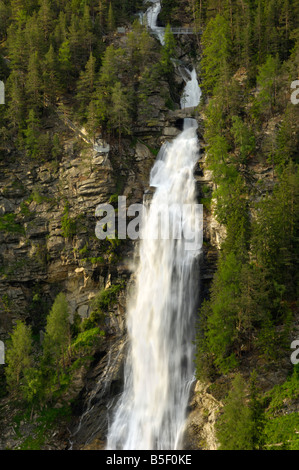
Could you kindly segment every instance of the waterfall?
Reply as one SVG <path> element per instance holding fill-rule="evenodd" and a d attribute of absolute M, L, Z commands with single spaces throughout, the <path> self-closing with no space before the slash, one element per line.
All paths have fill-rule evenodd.
<path fill-rule="evenodd" d="M 146 0 L 145 4 L 146 3 L 152 3 L 152 4 L 147 10 L 144 15 L 141 22 L 145 22 L 150 29 L 151 29 L 152 33 L 156 35 L 163 46 L 164 42 L 164 28 L 161 28 L 157 27 L 157 21 L 159 14 L 161 10 L 161 5 L 160 0 Z"/>
<path fill-rule="evenodd" d="M 139 249 L 139 262 L 135 272 L 136 284 L 134 297 L 128 302 L 127 315 L 127 326 L 129 341 L 129 348 L 125 369 L 124 390 L 115 407 L 107 439 L 107 449 L 140 450 L 167 450 L 180 448 L 186 415 L 190 389 L 193 380 L 194 368 L 193 360 L 194 314 L 196 309 L 198 285 L 198 256 L 200 252 L 200 246 L 189 249 L 186 234 L 201 228 L 196 222 L 193 210 L 185 211 L 185 207 L 195 208 L 196 202 L 196 194 L 193 169 L 198 157 L 197 122 L 193 119 L 185 119 L 183 132 L 171 143 L 167 143 L 162 146 L 151 172 L 150 185 L 155 187 L 155 192 L 143 219 L 142 234 Z M 198 106 L 200 94 L 195 71 L 191 73 L 191 86 L 187 81 L 185 93 L 188 97 L 188 106 Z M 165 222 L 173 236 L 165 237 L 156 237 Z M 152 5 L 156 14 L 160 6 L 159 1 Z"/>
<path fill-rule="evenodd" d="M 181 100 L 181 108 L 187 108 L 196 106 L 199 104 L 201 96 L 201 90 L 199 86 L 196 71 L 194 68 L 191 73 L 186 69 L 185 68 L 185 73 L 187 72 L 190 78 L 187 80 L 186 84 Z"/>

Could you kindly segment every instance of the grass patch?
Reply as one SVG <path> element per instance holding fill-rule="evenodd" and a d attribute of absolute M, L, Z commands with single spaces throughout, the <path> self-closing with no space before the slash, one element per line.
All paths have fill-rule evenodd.
<path fill-rule="evenodd" d="M 7 233 L 16 233 L 25 234 L 25 232 L 24 227 L 17 222 L 16 221 L 16 214 L 12 213 L 9 213 L 4 215 L 0 216 L 0 231 L 3 231 Z"/>

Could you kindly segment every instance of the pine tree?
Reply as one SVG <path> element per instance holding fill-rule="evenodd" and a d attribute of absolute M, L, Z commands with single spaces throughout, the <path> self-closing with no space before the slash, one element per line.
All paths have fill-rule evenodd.
<path fill-rule="evenodd" d="M 271 162 L 279 174 L 288 164 L 291 160 L 296 161 L 298 153 L 299 143 L 299 106 L 294 106 L 291 102 L 288 103 L 284 113 L 283 118 L 276 136 L 275 148 L 275 152 L 271 155 L 272 157 Z"/>
<path fill-rule="evenodd" d="M 24 9 L 24 4 L 23 0 L 12 0 L 10 1 L 12 13 L 12 18 L 15 20 L 21 15 Z"/>
<path fill-rule="evenodd" d="M 89 54 L 90 50 L 85 49 L 85 33 L 81 27 L 81 19 L 74 13 L 71 18 L 71 25 L 70 23 L 68 38 L 71 55 L 71 59 L 73 67 L 73 70 L 78 76 L 81 69 L 85 64 Z"/>
<path fill-rule="evenodd" d="M 32 405 L 31 416 L 31 420 L 33 415 L 34 405 L 39 405 L 44 399 L 45 392 L 45 388 L 43 382 L 43 374 L 41 369 L 33 367 L 30 367 L 25 370 L 24 375 L 23 385 L 21 387 L 22 391 L 22 395 L 25 400 Z"/>
<path fill-rule="evenodd" d="M 122 132 L 129 133 L 131 121 L 130 116 L 130 105 L 128 100 L 127 95 L 124 91 L 120 82 L 117 82 L 112 90 L 111 103 L 112 105 L 110 111 L 109 120 L 112 126 L 118 128 L 119 140 L 119 149 L 120 151 L 121 134 Z"/>
<path fill-rule="evenodd" d="M 25 119 L 25 115 L 26 107 L 25 99 L 24 82 L 23 84 L 24 77 L 22 73 L 14 69 L 11 73 L 7 82 L 7 90 L 10 98 L 7 112 L 7 116 L 10 129 L 12 129 L 14 133 L 18 131 L 23 127 Z"/>
<path fill-rule="evenodd" d="M 25 33 L 25 38 L 28 50 L 28 56 L 29 58 L 33 55 L 37 53 L 38 58 L 41 59 L 47 50 L 47 41 L 44 36 L 44 34 L 37 16 L 35 11 L 32 16 L 28 18 L 26 22 Z"/>
<path fill-rule="evenodd" d="M 236 328 L 238 320 L 239 303 L 240 289 L 241 289 L 240 282 L 241 263 L 233 253 L 229 253 L 222 259 L 220 263 L 212 283 L 209 315 L 206 320 L 206 329 L 205 334 L 209 353 L 213 355 L 213 361 L 218 371 L 225 373 L 237 365 L 236 356 L 236 341 L 238 337 L 238 332 Z"/>
<path fill-rule="evenodd" d="M 265 4 L 265 28 L 266 50 L 266 54 L 275 56 L 279 51 L 279 39 L 278 28 L 279 8 L 280 6 L 276 0 L 268 0 Z"/>
<path fill-rule="evenodd" d="M 98 3 L 98 7 L 99 23 L 102 30 L 104 28 L 107 8 L 107 0 L 99 0 Z"/>
<path fill-rule="evenodd" d="M 23 26 L 20 22 L 17 26 L 11 25 L 8 30 L 8 45 L 9 55 L 11 63 L 13 69 L 19 72 L 25 73 L 27 69 L 29 54 L 28 47 L 25 35 L 25 31 Z"/>
<path fill-rule="evenodd" d="M 238 161 L 242 164 L 246 164 L 247 160 L 253 153 L 255 149 L 255 138 L 253 133 L 239 116 L 232 116 L 232 127 L 231 131 L 234 138 L 236 148 L 238 151 Z"/>
<path fill-rule="evenodd" d="M 223 75 L 229 67 L 230 51 L 229 25 L 225 19 L 218 14 L 215 18 L 211 19 L 206 28 L 202 37 L 203 53 L 203 57 L 201 62 L 203 75 L 203 88 L 206 93 L 210 94 Z"/>
<path fill-rule="evenodd" d="M 264 30 L 264 15 L 263 4 L 262 0 L 257 0 L 257 8 L 255 18 L 255 32 L 256 30 L 255 40 L 256 48 L 255 46 L 256 52 L 256 61 L 257 65 L 261 65 L 264 61 L 265 58 L 264 53 L 265 52 L 264 39 L 265 35 Z"/>
<path fill-rule="evenodd" d="M 34 109 L 30 109 L 28 118 L 26 121 L 27 128 L 24 130 L 25 140 L 25 145 L 28 155 L 33 158 L 37 158 L 39 154 L 39 147 L 40 125 L 40 121 L 35 113 Z"/>
<path fill-rule="evenodd" d="M 91 100 L 87 108 L 86 118 L 87 116 L 86 128 L 88 132 L 94 143 L 96 138 L 97 130 L 99 126 L 99 121 L 97 111 L 97 105 L 95 101 Z"/>
<path fill-rule="evenodd" d="M 107 23 L 108 30 L 109 32 L 113 32 L 114 31 L 116 26 L 115 21 L 114 13 L 111 1 L 109 4 L 108 16 Z"/>
<path fill-rule="evenodd" d="M 26 90 L 28 97 L 29 104 L 32 108 L 37 109 L 41 104 L 41 98 L 42 82 L 41 75 L 40 64 L 37 53 L 36 51 L 30 58 L 29 60 L 27 77 L 26 78 Z"/>
<path fill-rule="evenodd" d="M 18 320 L 11 334 L 11 343 L 8 347 L 6 353 L 6 360 L 7 366 L 5 370 L 7 383 L 10 392 L 15 393 L 19 391 L 20 382 L 26 371 L 32 365 L 32 355 L 31 357 L 32 346 L 31 329 L 24 323 Z"/>
<path fill-rule="evenodd" d="M 250 374 L 250 398 L 249 407 L 251 415 L 251 419 L 253 423 L 252 430 L 252 438 L 253 448 L 259 450 L 263 450 L 264 441 L 264 437 L 265 417 L 264 408 L 260 396 L 260 391 L 257 384 L 257 374 L 255 370 Z"/>
<path fill-rule="evenodd" d="M 59 136 L 56 133 L 53 137 L 51 149 L 51 154 L 53 158 L 57 161 L 58 160 L 58 156 L 62 153 L 62 148 L 60 142 Z"/>
<path fill-rule="evenodd" d="M 67 40 L 67 20 L 66 15 L 64 11 L 60 11 L 58 19 L 53 33 L 55 42 L 57 48 L 65 41 Z"/>
<path fill-rule="evenodd" d="M 59 76 L 59 72 L 58 68 L 57 57 L 52 44 L 51 44 L 49 49 L 45 57 L 44 61 L 42 65 L 43 73 L 42 75 L 43 79 L 43 89 L 44 95 L 46 99 L 52 105 L 54 105 L 60 89 Z"/>
<path fill-rule="evenodd" d="M 1 0 L 0 3 L 0 39 L 1 41 L 5 39 L 7 35 L 7 30 L 9 22 L 10 12 L 8 7 L 3 0 Z"/>
<path fill-rule="evenodd" d="M 71 53 L 70 48 L 70 44 L 68 40 L 67 40 L 62 43 L 62 44 L 58 52 L 58 59 L 60 66 L 60 81 L 66 88 L 69 83 L 72 71 Z"/>
<path fill-rule="evenodd" d="M 51 8 L 51 4 L 50 0 L 41 0 L 41 4 L 38 15 L 38 20 L 40 24 L 44 37 L 45 41 L 47 41 L 51 32 L 53 28 L 53 14 Z"/>
<path fill-rule="evenodd" d="M 298 205 L 299 201 L 298 188 L 298 168 L 291 162 L 285 169 L 271 195 L 267 195 L 263 200 L 256 204 L 256 216 L 253 226 L 253 234 L 252 245 L 253 253 L 259 266 L 261 266 L 269 272 L 273 281 L 287 286 L 290 298 L 295 294 L 296 289 L 297 275 L 296 264 L 298 261 L 298 252 L 296 240 L 298 227 Z"/>
<path fill-rule="evenodd" d="M 64 369 L 68 357 L 68 349 L 70 342 L 70 334 L 69 311 L 68 303 L 64 294 L 60 293 L 55 299 L 47 319 L 45 334 L 43 344 L 43 360 L 46 367 L 54 367 L 58 378 L 58 384 L 61 370 L 61 362 Z"/>
<path fill-rule="evenodd" d="M 254 448 L 253 437 L 253 423 L 251 413 L 247 403 L 246 383 L 239 373 L 234 379 L 232 383 L 232 387 L 225 401 L 223 412 L 216 424 L 217 438 L 220 442 L 220 446 L 219 450 L 251 450 Z"/>
<path fill-rule="evenodd" d="M 102 61 L 102 65 L 100 70 L 99 83 L 100 86 L 105 88 L 107 91 L 111 91 L 117 80 L 124 60 L 124 50 L 120 48 L 116 49 L 112 44 L 106 48 Z"/>
<path fill-rule="evenodd" d="M 273 112 L 276 105 L 277 100 L 278 86 L 278 77 L 280 65 L 278 55 L 274 56 L 276 57 L 268 56 L 266 61 L 263 65 L 259 67 L 259 72 L 257 78 L 257 83 L 261 89 L 256 99 L 256 102 L 260 113 L 265 115 L 269 117 Z"/>
<path fill-rule="evenodd" d="M 172 58 L 175 58 L 175 48 L 176 44 L 174 36 L 172 32 L 170 24 L 167 24 L 166 29 L 165 27 L 164 43 L 162 48 L 161 57 L 161 64 L 163 73 L 168 74 L 172 71 L 173 67 L 171 61 Z"/>
<path fill-rule="evenodd" d="M 90 9 L 88 4 L 85 4 L 84 7 L 83 17 L 81 22 L 80 24 L 82 31 L 82 35 L 84 43 L 84 48 L 91 53 L 92 51 L 92 47 L 94 42 L 93 27 L 92 21 L 90 13 Z"/>
<path fill-rule="evenodd" d="M 154 112 L 156 108 L 154 104 L 150 102 L 150 97 L 153 92 L 158 89 L 159 85 L 160 74 L 158 68 L 158 63 L 155 67 L 145 67 L 139 81 L 138 96 L 138 115 L 141 120 L 145 122 L 150 121 Z"/>
<path fill-rule="evenodd" d="M 95 90 L 96 80 L 96 60 L 92 53 L 91 53 L 88 61 L 85 67 L 85 70 L 81 72 L 77 87 L 77 98 L 80 104 L 80 113 L 84 116 L 86 109 L 87 108 Z"/>

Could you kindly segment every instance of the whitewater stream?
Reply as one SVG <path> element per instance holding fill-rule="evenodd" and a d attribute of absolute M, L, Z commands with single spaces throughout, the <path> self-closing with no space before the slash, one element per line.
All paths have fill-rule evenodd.
<path fill-rule="evenodd" d="M 193 119 L 185 119 L 183 131 L 175 140 L 162 146 L 151 172 L 149 185 L 155 188 L 155 192 L 143 219 L 142 230 L 143 235 L 139 245 L 139 261 L 135 273 L 136 284 L 133 297 L 128 301 L 127 314 L 127 324 L 129 347 L 124 374 L 124 390 L 115 406 L 110 421 L 107 440 L 107 450 L 151 450 L 155 449 L 168 450 L 181 448 L 187 407 L 192 383 L 194 379 L 193 347 L 194 333 L 194 319 L 197 301 L 198 281 L 198 259 L 201 249 L 201 243 L 197 236 L 201 229 L 200 220 L 196 211 L 196 192 L 193 170 L 198 158 L 199 146 L 197 136 L 197 122 Z M 187 80 L 180 107 L 193 107 L 198 106 L 201 94 L 195 70 L 190 73 L 186 68 Z M 161 7 L 160 1 L 155 1 L 147 11 L 146 15 L 148 24 L 154 32 Z M 159 29 L 159 40 L 164 42 Z"/>

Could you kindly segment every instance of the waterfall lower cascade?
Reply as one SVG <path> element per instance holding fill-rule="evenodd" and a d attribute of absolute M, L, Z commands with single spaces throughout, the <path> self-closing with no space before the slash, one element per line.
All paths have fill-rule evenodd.
<path fill-rule="evenodd" d="M 171 143 L 167 143 L 162 146 L 151 172 L 150 185 L 157 188 L 143 220 L 142 237 L 139 248 L 139 262 L 135 275 L 136 280 L 135 295 L 128 306 L 127 315 L 127 325 L 129 341 L 129 349 L 125 367 L 124 390 L 115 407 L 107 438 L 107 450 L 178 450 L 182 444 L 182 438 L 190 390 L 194 375 L 193 353 L 194 317 L 197 299 L 199 245 L 194 249 L 188 249 L 188 242 L 185 237 L 186 227 L 191 230 L 195 221 L 193 211 L 184 211 L 184 207 L 194 207 L 196 203 L 196 194 L 193 169 L 198 157 L 197 122 L 193 119 L 185 119 L 183 132 Z M 184 93 L 188 98 L 188 106 L 198 106 L 200 95 L 196 74 L 192 72 Z M 177 236 L 157 237 L 157 233 L 161 232 L 161 222 L 169 221 L 169 233 Z M 155 2 L 154 6 L 157 10 L 161 2 Z"/>

